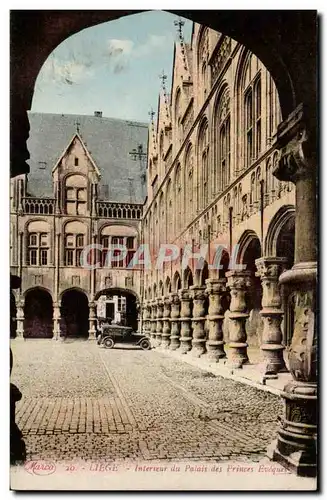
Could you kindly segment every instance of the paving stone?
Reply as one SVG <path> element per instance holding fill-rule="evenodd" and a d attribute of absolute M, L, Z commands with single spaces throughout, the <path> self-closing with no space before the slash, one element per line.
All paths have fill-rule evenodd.
<path fill-rule="evenodd" d="M 23 396 L 17 407 L 17 422 L 23 432 L 29 459 L 45 458 L 60 460 L 154 460 L 161 459 L 178 460 L 182 459 L 224 461 L 229 459 L 259 461 L 264 456 L 266 448 L 276 435 L 278 425 L 277 416 L 282 413 L 282 402 L 278 397 L 232 380 L 214 376 L 187 364 L 153 351 L 127 350 L 115 349 L 109 350 L 99 349 L 95 343 L 77 341 L 68 344 L 43 340 L 12 344 L 14 359 L 12 380 L 22 392 Z"/>

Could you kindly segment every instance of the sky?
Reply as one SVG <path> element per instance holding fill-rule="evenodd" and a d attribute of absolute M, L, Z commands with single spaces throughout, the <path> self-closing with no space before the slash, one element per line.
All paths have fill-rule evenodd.
<path fill-rule="evenodd" d="M 173 22 L 179 18 L 164 11 L 152 11 L 132 15 L 113 21 L 88 28 L 68 38 L 55 49 L 45 62 L 37 78 L 31 110 L 35 112 L 93 115 L 94 111 L 102 111 L 102 116 L 148 122 L 151 107 L 156 111 L 161 83 L 159 76 L 164 71 L 168 75 L 167 88 L 170 92 L 174 42 L 178 40 L 177 29 Z M 192 24 L 189 20 L 183 19 L 185 23 L 183 30 L 185 42 L 189 42 L 191 38 Z"/>

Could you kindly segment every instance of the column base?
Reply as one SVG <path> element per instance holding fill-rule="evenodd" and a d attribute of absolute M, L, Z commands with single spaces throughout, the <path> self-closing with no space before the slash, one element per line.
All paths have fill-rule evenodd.
<path fill-rule="evenodd" d="M 206 353 L 205 344 L 206 340 L 204 339 L 194 339 L 193 337 L 192 342 L 192 348 L 190 352 L 190 355 L 193 357 L 200 357 L 204 354 Z"/>
<path fill-rule="evenodd" d="M 264 374 L 268 376 L 273 376 L 283 372 L 288 372 L 283 356 L 284 346 L 277 344 L 263 344 L 260 348 L 263 353 L 264 359 L 264 364 L 263 362 L 264 370 Z"/>
<path fill-rule="evenodd" d="M 23 335 L 16 335 L 16 337 L 10 340 L 20 341 L 24 341 L 25 339 Z"/>
<path fill-rule="evenodd" d="M 205 355 L 205 358 L 210 362 L 218 363 L 220 359 L 226 358 L 226 354 L 223 347 L 225 343 L 224 341 L 218 341 L 210 340 L 206 342 L 206 349 L 207 351 Z"/>
<path fill-rule="evenodd" d="M 170 334 L 163 334 L 162 333 L 161 344 L 162 349 L 166 350 L 169 349 L 170 343 Z"/>
<path fill-rule="evenodd" d="M 175 351 L 173 350 L 177 350 L 180 346 L 180 337 L 175 336 L 171 336 L 170 338 L 170 342 L 169 349 Z"/>
<path fill-rule="evenodd" d="M 249 364 L 249 359 L 247 354 L 247 350 L 248 344 L 246 343 L 240 343 L 232 342 L 230 343 L 229 343 L 228 366 L 231 368 L 241 368 L 245 364 Z"/>
<path fill-rule="evenodd" d="M 277 440 L 270 445 L 267 452 L 269 458 L 281 464 L 298 475 L 308 477 L 315 477 L 317 474 L 317 386 L 312 383 L 291 382 L 286 386 L 282 395 L 285 400 L 285 416 L 281 420 Z"/>
<path fill-rule="evenodd" d="M 192 337 L 181 337 L 180 340 L 180 344 L 179 349 L 178 349 L 181 354 L 185 354 L 192 350 Z"/>

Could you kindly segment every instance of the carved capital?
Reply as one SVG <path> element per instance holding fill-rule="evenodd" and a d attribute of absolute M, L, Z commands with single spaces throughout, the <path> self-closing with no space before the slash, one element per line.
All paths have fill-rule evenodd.
<path fill-rule="evenodd" d="M 246 290 L 251 287 L 251 272 L 249 271 L 233 271 L 235 270 L 226 272 L 227 284 L 227 285 L 230 289 L 231 290 Z"/>
<path fill-rule="evenodd" d="M 255 260 L 257 271 L 256 276 L 260 277 L 262 280 L 277 281 L 280 275 L 286 268 L 287 258 L 281 257 L 263 257 Z"/>
<path fill-rule="evenodd" d="M 172 305 L 176 305 L 180 304 L 180 301 L 179 297 L 177 293 L 172 293 L 170 296 L 170 300 Z"/>
<path fill-rule="evenodd" d="M 190 290 L 186 289 L 183 289 L 178 291 L 178 294 L 181 301 L 187 301 L 191 300 L 192 297 L 191 296 Z"/>
<path fill-rule="evenodd" d="M 312 176 L 316 165 L 316 153 L 317 145 L 309 133 L 305 122 L 304 109 L 301 103 L 278 128 L 276 146 L 280 151 L 280 155 L 278 163 L 274 166 L 273 173 L 276 178 L 282 181 L 289 181 L 295 183 L 300 179 Z"/>
<path fill-rule="evenodd" d="M 226 292 L 226 280 L 225 278 L 222 278 L 218 279 L 207 279 L 206 282 L 206 291 L 208 295 L 218 295 L 222 294 Z"/>
<path fill-rule="evenodd" d="M 207 295 L 205 287 L 203 287 L 194 285 L 190 287 L 190 288 L 193 300 L 202 300 L 204 301 L 206 299 Z"/>

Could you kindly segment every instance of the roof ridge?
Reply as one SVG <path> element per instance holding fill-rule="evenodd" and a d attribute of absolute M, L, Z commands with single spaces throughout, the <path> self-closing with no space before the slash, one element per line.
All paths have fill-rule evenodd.
<path fill-rule="evenodd" d="M 66 117 L 64 116 L 71 117 L 82 117 L 93 118 L 99 120 L 109 120 L 123 122 L 129 124 L 127 123 L 137 124 L 141 126 L 146 126 L 148 129 L 148 123 L 137 120 L 127 119 L 125 119 L 113 117 L 102 116 L 100 117 L 88 114 L 64 113 L 58 113 L 42 112 L 30 110 L 29 112 L 28 110 L 28 115 L 32 114 L 33 115 L 59 116 Z"/>

